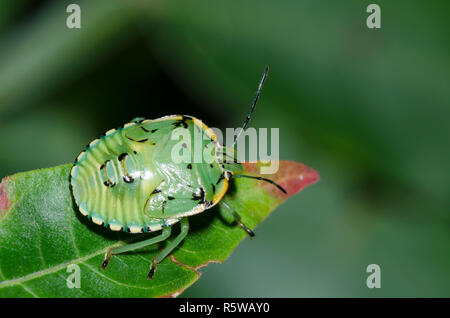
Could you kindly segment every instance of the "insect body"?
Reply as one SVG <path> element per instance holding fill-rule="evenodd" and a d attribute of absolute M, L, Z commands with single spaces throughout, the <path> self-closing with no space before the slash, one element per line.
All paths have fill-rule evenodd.
<path fill-rule="evenodd" d="M 118 254 L 162 241 L 170 236 L 172 225 L 181 221 L 181 232 L 152 262 L 148 278 L 152 277 L 158 263 L 168 255 L 185 237 L 189 229 L 188 217 L 202 212 L 221 202 L 234 216 L 238 225 L 253 237 L 253 232 L 240 222 L 240 217 L 222 199 L 227 191 L 231 177 L 250 177 L 270 182 L 285 192 L 282 188 L 269 179 L 242 175 L 242 167 L 235 159 L 234 150 L 220 145 L 213 131 L 196 118 L 182 115 L 173 115 L 154 120 L 136 119 L 117 129 L 113 129 L 91 142 L 77 158 L 71 172 L 71 182 L 72 192 L 80 212 L 96 224 L 104 226 L 113 231 L 125 231 L 131 233 L 143 233 L 163 230 L 160 235 L 143 241 L 108 250 L 102 265 L 105 269 L 113 254 Z M 195 152 L 191 152 L 192 146 L 199 141 L 194 139 L 201 133 L 201 160 Z M 251 111 L 244 124 L 244 129 L 256 104 L 259 92 L 267 73 L 267 67 L 253 103 Z M 187 153 L 183 161 L 176 157 L 181 153 Z M 173 138 L 175 131 L 179 132 L 178 138 Z M 229 157 L 234 158 L 230 163 Z M 209 157 L 202 156 L 209 153 Z"/>

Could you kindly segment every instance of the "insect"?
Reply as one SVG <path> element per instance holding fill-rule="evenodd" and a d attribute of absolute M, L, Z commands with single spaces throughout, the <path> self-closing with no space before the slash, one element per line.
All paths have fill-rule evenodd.
<path fill-rule="evenodd" d="M 266 67 L 252 103 L 251 109 L 239 133 L 235 136 L 232 148 L 222 146 L 213 131 L 199 120 L 193 117 L 184 115 L 172 115 L 153 120 L 137 118 L 117 129 L 112 129 L 90 143 L 76 159 L 70 174 L 70 182 L 73 195 L 79 211 L 93 222 L 114 231 L 123 231 L 131 233 L 140 233 L 162 231 L 159 235 L 145 240 L 114 248 L 110 248 L 106 253 L 102 266 L 105 269 L 113 255 L 130 251 L 163 241 L 170 237 L 172 226 L 180 221 L 181 231 L 151 262 L 148 278 L 152 278 L 158 265 L 187 235 L 189 228 L 188 217 L 201 213 L 220 203 L 232 214 L 237 224 L 251 236 L 255 236 L 252 230 L 242 223 L 239 215 L 222 199 L 227 192 L 231 178 L 246 177 L 269 182 L 285 193 L 283 188 L 271 180 L 260 177 L 244 175 L 242 166 L 236 159 L 235 145 L 240 133 L 245 129 L 255 108 L 262 87 L 269 71 Z M 212 160 L 194 160 L 195 153 L 188 153 L 187 161 L 174 160 L 174 147 L 181 146 L 186 151 L 190 150 L 195 134 L 200 132 L 203 136 L 202 150 L 211 154 Z M 172 136 L 175 130 L 186 133 L 176 141 Z"/>

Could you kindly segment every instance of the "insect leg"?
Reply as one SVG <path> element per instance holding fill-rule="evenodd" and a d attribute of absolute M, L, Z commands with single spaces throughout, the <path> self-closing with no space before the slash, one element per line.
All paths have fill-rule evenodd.
<path fill-rule="evenodd" d="M 255 236 L 254 232 L 241 222 L 241 218 L 239 214 L 227 203 L 223 200 L 218 204 L 221 204 L 223 206 L 231 213 L 239 227 L 241 227 L 251 238 Z"/>
<path fill-rule="evenodd" d="M 171 227 L 168 227 L 164 228 L 161 234 L 157 236 L 143 241 L 130 244 L 114 248 L 109 248 L 105 255 L 105 256 L 104 260 L 102 264 L 102 268 L 105 269 L 107 266 L 112 256 L 112 255 L 119 254 L 130 251 L 147 246 L 166 240 L 170 235 L 171 233 Z"/>
<path fill-rule="evenodd" d="M 151 279 L 153 276 L 157 266 L 167 255 L 171 253 L 173 249 L 177 247 L 183 240 L 187 234 L 189 229 L 189 225 L 188 218 L 186 217 L 181 220 L 181 231 L 177 237 L 166 247 L 161 251 L 159 255 L 155 257 L 152 261 L 149 273 L 148 274 L 148 279 Z"/>

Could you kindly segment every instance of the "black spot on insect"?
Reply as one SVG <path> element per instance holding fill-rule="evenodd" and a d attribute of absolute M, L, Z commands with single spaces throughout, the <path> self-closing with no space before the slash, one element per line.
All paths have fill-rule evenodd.
<path fill-rule="evenodd" d="M 117 183 L 106 181 L 103 183 L 106 187 L 111 187 L 111 188 L 115 186 L 116 184 Z"/>
<path fill-rule="evenodd" d="M 157 131 L 159 129 L 157 128 L 152 130 L 151 129 L 151 133 L 153 133 Z"/>
<path fill-rule="evenodd" d="M 160 193 L 162 191 L 160 189 L 157 189 L 153 190 L 152 194 Z"/>
<path fill-rule="evenodd" d="M 187 148 L 187 144 L 185 143 L 183 143 L 182 146 L 183 148 Z"/>
<path fill-rule="evenodd" d="M 187 169 L 192 169 L 192 164 L 189 163 L 187 166 Z"/>
<path fill-rule="evenodd" d="M 162 204 L 162 214 L 164 214 L 165 208 L 167 202 L 165 199 Z"/>
<path fill-rule="evenodd" d="M 137 151 L 134 150 L 133 152 L 136 156 L 137 155 Z"/>
<path fill-rule="evenodd" d="M 106 162 L 102 164 L 99 169 L 102 170 L 106 167 L 105 166 Z"/>
<path fill-rule="evenodd" d="M 170 200 L 174 200 L 175 198 L 171 196 L 168 196 L 167 199 Z"/>
<path fill-rule="evenodd" d="M 213 168 L 213 164 L 211 162 L 210 167 Z"/>
<path fill-rule="evenodd" d="M 210 184 L 212 185 L 213 192 L 217 191 L 216 190 L 215 185 L 214 184 Z"/>
<path fill-rule="evenodd" d="M 129 227 L 126 229 L 127 234 L 128 233 L 131 233 L 131 231 Z"/>
<path fill-rule="evenodd" d="M 121 161 L 125 159 L 128 154 L 127 153 L 123 153 L 119 155 L 118 160 Z"/>
<path fill-rule="evenodd" d="M 192 195 L 192 200 L 197 201 L 198 199 L 200 204 L 205 202 L 205 194 L 206 196 L 204 189 L 202 188 L 200 188 L 200 193 L 199 195 L 194 193 Z"/>
<path fill-rule="evenodd" d="M 206 209 L 212 206 L 213 205 L 213 201 L 205 201 L 205 207 Z"/>
<path fill-rule="evenodd" d="M 216 183 L 216 185 L 220 183 L 224 178 L 224 175 L 223 172 Z"/>
<path fill-rule="evenodd" d="M 184 124 L 182 121 L 177 121 L 172 124 L 176 127 L 179 127 Z"/>
<path fill-rule="evenodd" d="M 146 127 L 141 126 L 140 127 L 144 132 L 148 133 L 150 131 L 145 128 Z M 139 124 L 140 124 L 140 123 L 139 122 Z"/>
<path fill-rule="evenodd" d="M 151 228 L 149 226 L 147 227 L 146 228 L 146 232 L 152 232 Z"/>
<path fill-rule="evenodd" d="M 148 141 L 148 138 L 143 139 L 139 140 L 133 139 L 135 138 L 130 137 L 127 135 L 126 134 L 126 138 L 130 140 L 135 142 L 142 143 Z"/>
<path fill-rule="evenodd" d="M 177 121 L 172 124 L 176 127 L 178 127 L 182 126 L 186 129 L 188 126 L 186 122 L 188 118 L 183 116 L 182 115 L 182 119 Z"/>
<path fill-rule="evenodd" d="M 204 189 L 202 188 L 200 188 L 201 192 L 202 202 L 206 201 L 205 200 L 205 194 L 206 196 Z"/>
<path fill-rule="evenodd" d="M 124 182 L 128 183 L 132 183 L 134 181 L 134 177 L 133 179 L 132 177 L 128 175 L 124 175 L 123 178 Z"/>
<path fill-rule="evenodd" d="M 225 166 L 223 163 L 221 166 L 224 170 Z"/>
<path fill-rule="evenodd" d="M 232 176 L 232 173 L 230 171 L 226 171 L 225 173 L 225 177 L 227 180 L 231 180 Z"/>

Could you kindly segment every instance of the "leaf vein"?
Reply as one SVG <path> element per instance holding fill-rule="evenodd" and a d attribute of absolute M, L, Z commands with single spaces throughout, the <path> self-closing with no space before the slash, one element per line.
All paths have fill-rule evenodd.
<path fill-rule="evenodd" d="M 48 268 L 26 275 L 22 277 L 14 278 L 6 281 L 0 282 L 0 288 L 1 288 L 17 284 L 37 278 L 50 274 L 55 273 L 65 268 L 71 264 L 78 264 L 90 259 L 101 254 L 105 253 L 109 247 L 108 247 L 95 252 L 71 261 L 67 262 Z M 115 247 L 123 244 L 115 244 L 110 247 Z"/>

